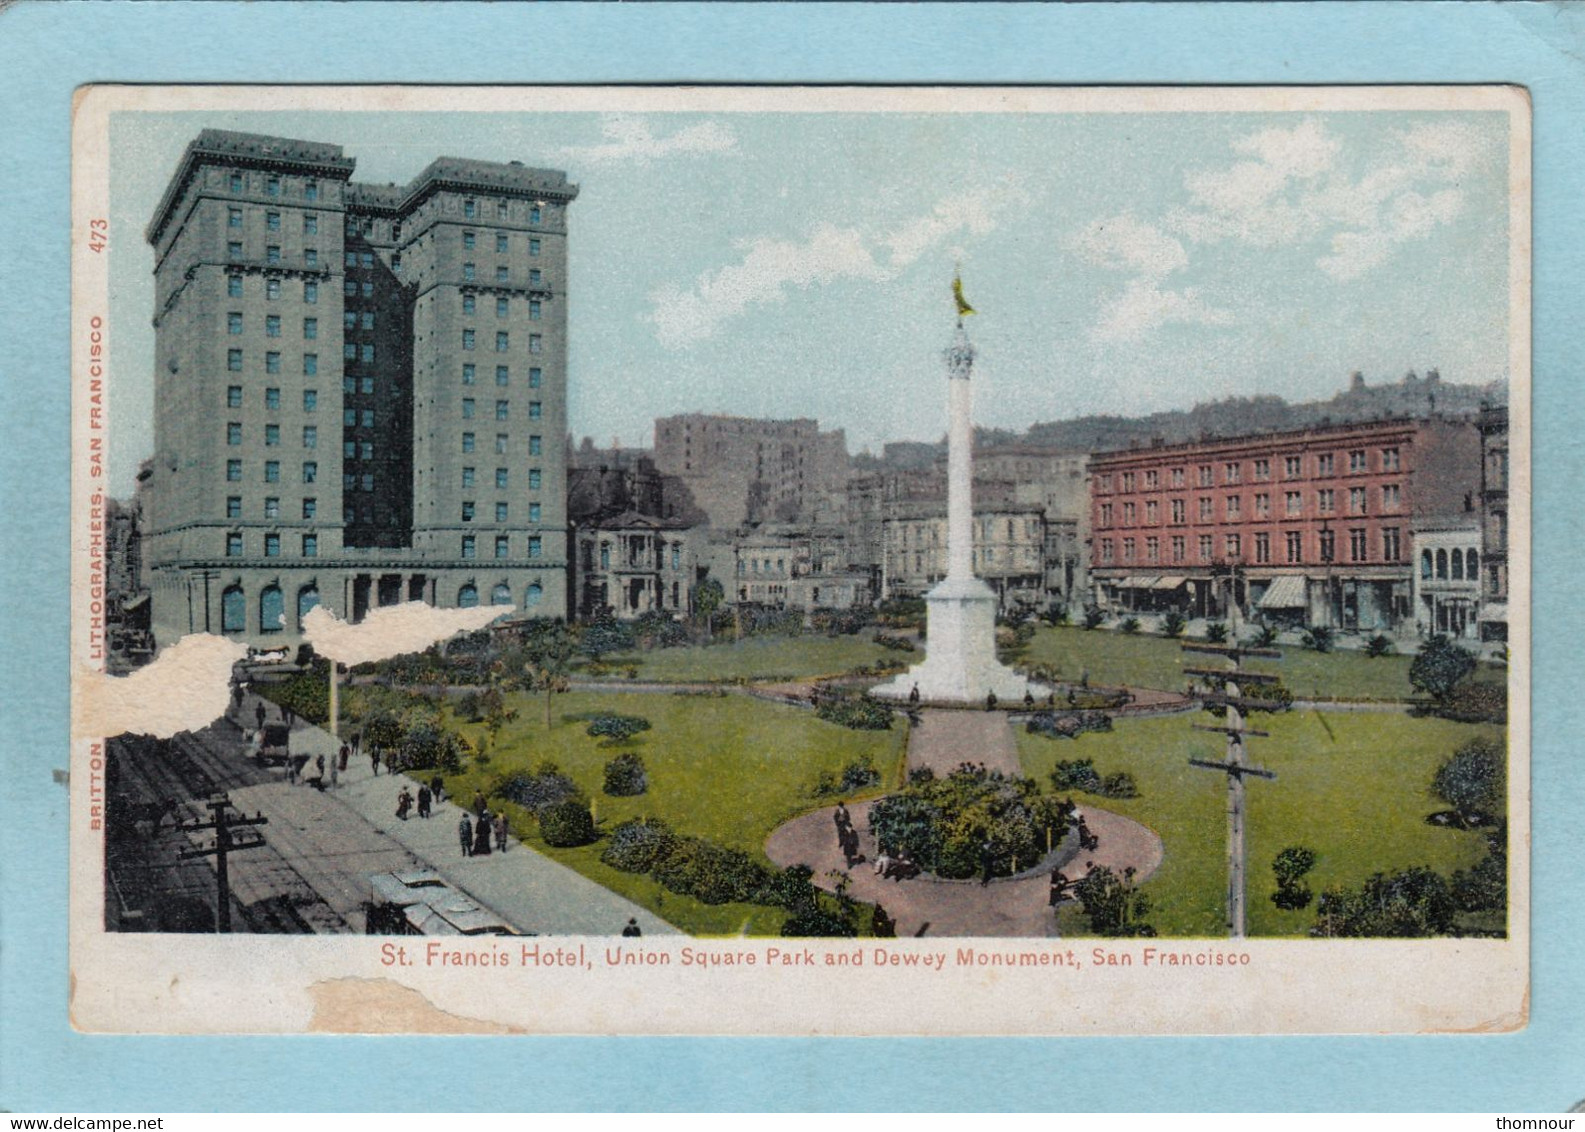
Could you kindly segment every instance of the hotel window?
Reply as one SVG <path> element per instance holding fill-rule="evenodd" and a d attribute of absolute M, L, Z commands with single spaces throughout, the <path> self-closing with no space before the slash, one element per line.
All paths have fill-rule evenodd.
<path fill-rule="evenodd" d="M 494 556 L 498 559 L 506 559 L 509 555 L 510 537 L 505 535 L 498 535 L 495 539 Z"/>
<path fill-rule="evenodd" d="M 281 248 L 277 245 L 269 245 L 266 249 L 266 263 L 270 265 L 279 265 L 281 262 Z"/>
<path fill-rule="evenodd" d="M 280 426 L 277 424 L 267 424 L 265 427 L 265 445 L 271 447 L 280 446 Z"/>
<path fill-rule="evenodd" d="M 1399 448 L 1394 447 L 1381 449 L 1381 460 L 1382 470 L 1386 472 L 1395 472 L 1400 470 Z"/>
<path fill-rule="evenodd" d="M 464 432 L 462 435 L 462 452 L 467 453 L 475 452 L 475 434 L 472 432 Z"/>
<path fill-rule="evenodd" d="M 1301 532 L 1290 531 L 1285 533 L 1285 541 L 1286 559 L 1289 564 L 1296 564 L 1302 562 L 1302 536 Z"/>
<path fill-rule="evenodd" d="M 1114 547 L 1113 540 L 1109 539 L 1101 539 L 1101 559 L 1103 563 L 1111 563 L 1114 559 Z"/>
<path fill-rule="evenodd" d="M 280 475 L 279 470 L 280 468 L 279 461 L 272 460 L 265 462 L 264 471 L 264 481 L 270 483 L 274 483 L 279 482 Z"/>
<path fill-rule="evenodd" d="M 242 297 L 243 293 L 243 278 L 239 275 L 228 275 L 227 280 L 227 291 L 228 297 Z"/>
<path fill-rule="evenodd" d="M 1159 485 L 1159 471 L 1155 470 L 1147 470 L 1144 475 L 1144 484 L 1147 489 L 1156 489 Z"/>
<path fill-rule="evenodd" d="M 280 373 L 280 353 L 272 351 L 266 353 L 266 373 L 271 374 L 276 374 Z"/>
<path fill-rule="evenodd" d="M 463 263 L 463 281 L 474 281 L 476 277 L 475 272 L 475 264 L 471 262 Z"/>
<path fill-rule="evenodd" d="M 358 286 L 355 280 L 348 279 L 344 284 L 344 296 L 349 297 L 353 297 L 357 295 L 358 291 Z"/>
<path fill-rule="evenodd" d="M 1121 473 L 1121 490 L 1125 492 L 1130 492 L 1134 490 L 1136 478 L 1135 473 L 1130 471 Z"/>
<path fill-rule="evenodd" d="M 1225 502 L 1225 510 L 1226 518 L 1230 521 L 1239 519 L 1241 511 L 1241 497 L 1237 496 L 1227 496 Z"/>
<path fill-rule="evenodd" d="M 228 227 L 233 228 L 241 228 L 243 225 L 242 210 L 238 208 L 228 208 Z"/>
<path fill-rule="evenodd" d="M 360 478 L 360 490 L 363 492 L 372 492 L 374 485 L 374 475 L 365 472 Z"/>
<path fill-rule="evenodd" d="M 1200 497 L 1198 501 L 1198 517 L 1200 522 L 1208 522 L 1213 520 L 1214 516 L 1214 503 L 1211 497 Z"/>
<path fill-rule="evenodd" d="M 360 292 L 363 297 L 367 298 L 373 296 L 373 285 L 372 281 L 363 281 L 360 286 Z"/>
<path fill-rule="evenodd" d="M 307 497 L 302 500 L 302 518 L 305 520 L 311 520 L 315 518 L 317 513 L 317 499 L 313 497 Z"/>
<path fill-rule="evenodd" d="M 228 532 L 226 538 L 226 556 L 231 557 L 243 556 L 243 535 L 239 532 Z"/>
<path fill-rule="evenodd" d="M 401 253 L 392 253 L 390 261 L 391 270 L 393 274 L 400 274 L 402 270 L 402 257 Z"/>
<path fill-rule="evenodd" d="M 540 269 L 535 268 L 529 270 L 529 282 L 531 286 L 538 287 L 542 285 L 543 281 L 543 274 Z"/>
<path fill-rule="evenodd" d="M 475 331 L 472 329 L 464 329 L 462 332 L 462 349 L 466 351 L 472 351 L 475 347 Z"/>
<path fill-rule="evenodd" d="M 529 222 L 536 224 L 540 223 L 542 219 L 542 209 L 537 205 L 530 207 L 529 218 Z"/>
<path fill-rule="evenodd" d="M 498 331 L 495 336 L 495 348 L 496 352 L 507 352 L 509 348 L 509 334 L 505 331 Z"/>
<path fill-rule="evenodd" d="M 374 446 L 372 441 L 359 441 L 359 458 L 366 461 L 372 460 L 374 456 Z"/>
<path fill-rule="evenodd" d="M 236 519 L 241 518 L 241 510 L 242 508 L 241 497 L 237 496 L 228 496 L 226 502 L 226 517 L 229 519 Z"/>
<path fill-rule="evenodd" d="M 509 366 L 499 365 L 495 369 L 495 381 L 497 385 L 503 387 L 509 385 Z"/>
<path fill-rule="evenodd" d="M 537 558 L 542 557 L 542 541 L 541 536 L 530 536 L 528 540 L 528 558 Z"/>
<path fill-rule="evenodd" d="M 1136 547 L 1135 539 L 1131 537 L 1126 537 L 1122 539 L 1122 554 L 1124 562 L 1131 562 L 1134 560 Z"/>
<path fill-rule="evenodd" d="M 462 313 L 465 315 L 471 315 L 475 314 L 476 308 L 476 297 L 471 293 L 467 293 L 462 296 Z"/>
<path fill-rule="evenodd" d="M 475 415 L 475 407 L 476 403 L 473 398 L 463 398 L 461 404 L 461 415 L 463 419 L 472 419 Z"/>
<path fill-rule="evenodd" d="M 313 412 L 317 410 L 317 390 L 313 389 L 305 389 L 303 392 L 303 411 L 308 412 Z"/>
<path fill-rule="evenodd" d="M 366 428 L 373 427 L 375 415 L 373 409 L 364 409 L 360 411 L 360 425 Z"/>
<path fill-rule="evenodd" d="M 1256 459 L 1253 463 L 1253 475 L 1256 480 L 1269 480 L 1271 477 L 1271 468 L 1269 459 Z"/>
<path fill-rule="evenodd" d="M 1355 473 L 1361 473 L 1368 470 L 1368 465 L 1365 450 L 1352 450 L 1349 455 L 1350 472 Z"/>
<path fill-rule="evenodd" d="M 302 435 L 303 448 L 307 449 L 312 449 L 317 447 L 317 426 L 308 425 L 309 426 L 303 426 Z"/>
<path fill-rule="evenodd" d="M 227 253 L 229 259 L 235 261 L 243 258 L 243 246 L 241 242 L 237 241 L 232 241 L 227 243 Z"/>
<path fill-rule="evenodd" d="M 400 222 L 393 222 L 391 230 L 391 238 L 393 242 L 401 241 L 403 227 Z"/>
<path fill-rule="evenodd" d="M 1382 529 L 1383 560 L 1390 562 L 1398 561 L 1401 554 L 1400 529 L 1395 527 Z"/>
<path fill-rule="evenodd" d="M 360 266 L 365 269 L 372 269 L 373 265 L 373 256 L 372 252 L 362 252 L 360 255 Z"/>
<path fill-rule="evenodd" d="M 375 346 L 371 343 L 365 343 L 360 345 L 359 350 L 359 359 L 361 364 L 372 364 L 375 360 Z"/>
<path fill-rule="evenodd" d="M 1335 560 L 1335 533 L 1329 529 L 1323 529 L 1319 534 L 1318 542 L 1319 556 L 1322 561 L 1329 563 Z"/>
<path fill-rule="evenodd" d="M 505 296 L 498 296 L 496 300 L 496 313 L 498 317 L 507 317 L 509 314 L 509 298 Z"/>
<path fill-rule="evenodd" d="M 537 523 L 541 521 L 541 504 L 537 502 L 531 502 L 529 506 L 528 522 L 533 523 Z"/>
<path fill-rule="evenodd" d="M 280 501 L 278 497 L 267 497 L 264 502 L 264 517 L 267 519 L 278 519 L 280 512 Z"/>
<path fill-rule="evenodd" d="M 508 479 L 508 469 L 504 468 L 497 468 L 495 471 L 495 486 L 499 489 L 505 489 L 509 486 Z"/>
<path fill-rule="evenodd" d="M 318 231 L 317 220 L 317 214 L 311 213 L 305 213 L 303 216 L 303 235 L 317 235 Z"/>
<path fill-rule="evenodd" d="M 464 488 L 470 488 L 474 486 L 475 482 L 475 469 L 472 467 L 464 467 L 461 471 L 461 486 Z"/>
<path fill-rule="evenodd" d="M 375 324 L 375 312 L 371 310 L 359 312 L 359 324 L 361 329 L 367 331 L 373 331 Z"/>
<path fill-rule="evenodd" d="M 239 335 L 243 333 L 243 316 L 241 312 L 228 312 L 227 321 L 228 333 L 232 335 Z"/>
<path fill-rule="evenodd" d="M 365 376 L 359 379 L 359 389 L 362 394 L 372 394 L 374 391 L 374 378 L 369 376 Z"/>
<path fill-rule="evenodd" d="M 318 258 L 317 249 L 310 247 L 304 249 L 304 257 L 305 267 L 314 268 L 318 267 Z"/>
<path fill-rule="evenodd" d="M 1147 524 L 1153 525 L 1159 522 L 1159 503 L 1154 500 L 1146 502 L 1146 520 Z M 533 412 L 533 407 L 539 403 L 531 403 L 531 416 L 538 415 Z"/>
<path fill-rule="evenodd" d="M 279 196 L 280 192 L 280 182 L 278 177 L 272 176 L 266 179 L 266 193 L 270 196 Z"/>
<path fill-rule="evenodd" d="M 542 316 L 542 308 L 540 300 L 530 300 L 529 305 L 529 316 L 530 320 L 540 320 Z"/>
<path fill-rule="evenodd" d="M 1136 505 L 1131 500 L 1123 503 L 1123 524 L 1130 527 L 1136 523 Z"/>
<path fill-rule="evenodd" d="M 243 179 L 241 175 L 237 173 L 232 173 L 229 177 L 229 188 L 232 193 L 243 192 Z"/>
<path fill-rule="evenodd" d="M 475 218 L 477 214 L 477 205 L 475 200 L 470 198 L 464 200 L 464 217 L 470 219 Z"/>
<path fill-rule="evenodd" d="M 1350 513 L 1356 515 L 1364 515 L 1367 509 L 1366 488 L 1362 486 L 1349 488 L 1349 501 Z"/>
<path fill-rule="evenodd" d="M 227 425 L 227 442 L 228 446 L 240 446 L 242 443 L 242 425 L 238 422 L 229 422 Z"/>
<path fill-rule="evenodd" d="M 357 268 L 357 251 L 349 249 L 344 252 L 344 266 L 350 268 Z"/>
<path fill-rule="evenodd" d="M 350 408 L 345 408 L 343 412 L 343 423 L 344 427 L 355 427 L 357 422 L 357 413 L 356 409 Z"/>
<path fill-rule="evenodd" d="M 281 214 L 277 212 L 272 211 L 266 213 L 267 229 L 271 231 L 279 231 L 281 227 Z"/>
<path fill-rule="evenodd" d="M 1316 494 L 1318 514 L 1332 514 L 1335 509 L 1335 491 L 1331 489 L 1319 489 Z"/>
<path fill-rule="evenodd" d="M 316 282 L 312 281 L 305 281 L 303 292 L 303 303 L 312 305 L 317 304 L 318 287 Z"/>
<path fill-rule="evenodd" d="M 1172 561 L 1175 563 L 1181 563 L 1185 561 L 1186 555 L 1186 540 L 1184 536 L 1173 536 L 1171 539 L 1171 547 Z"/>
<path fill-rule="evenodd" d="M 508 521 L 509 509 L 508 503 L 503 501 L 498 501 L 495 505 L 495 521 L 498 523 L 504 523 Z"/>
<path fill-rule="evenodd" d="M 496 253 L 507 253 L 509 250 L 509 239 L 507 233 L 496 233 L 495 247 Z"/>
<path fill-rule="evenodd" d="M 313 180 L 309 180 L 304 182 L 304 198 L 309 201 L 314 201 L 318 199 L 318 189 L 317 182 Z"/>
<path fill-rule="evenodd" d="M 266 337 L 281 337 L 281 317 L 278 315 L 267 315 L 266 320 Z"/>
<path fill-rule="evenodd" d="M 303 359 L 303 372 L 305 376 L 317 376 L 317 354 L 304 354 Z"/>
<path fill-rule="evenodd" d="M 495 419 L 499 421 L 507 420 L 509 416 L 509 402 L 505 400 L 497 400 L 495 404 Z"/>
<path fill-rule="evenodd" d="M 1170 473 L 1171 482 L 1171 486 L 1176 487 L 1181 487 L 1185 486 L 1185 468 L 1173 468 Z"/>
<path fill-rule="evenodd" d="M 242 461 L 239 459 L 230 459 L 227 461 L 226 480 L 232 482 L 239 482 L 242 478 Z"/>
<path fill-rule="evenodd" d="M 540 436 L 529 436 L 529 455 L 534 456 L 542 455 L 542 441 Z"/>
<path fill-rule="evenodd" d="M 476 234 L 472 231 L 464 231 L 462 235 L 462 244 L 464 249 L 469 250 L 473 250 L 476 245 Z"/>
<path fill-rule="evenodd" d="M 1382 507 L 1383 511 L 1397 511 L 1401 505 L 1401 490 L 1399 484 L 1382 485 L 1381 491 Z"/>
<path fill-rule="evenodd" d="M 1353 528 L 1350 531 L 1350 561 L 1355 562 L 1363 562 L 1368 560 L 1368 550 L 1365 529 Z"/>
<path fill-rule="evenodd" d="M 1224 483 L 1231 484 L 1236 484 L 1240 482 L 1241 469 L 1240 464 L 1233 462 L 1229 462 L 1224 465 Z"/>
<path fill-rule="evenodd" d="M 303 335 L 304 339 L 317 339 L 317 329 L 318 323 L 317 318 L 305 318 L 303 321 Z"/>
<path fill-rule="evenodd" d="M 509 268 L 505 265 L 498 265 L 495 270 L 495 278 L 497 283 L 506 283 L 509 279 Z"/>
<path fill-rule="evenodd" d="M 1271 560 L 1270 534 L 1266 532 L 1257 532 L 1254 536 L 1255 561 L 1260 564 L 1269 564 Z"/>
<path fill-rule="evenodd" d="M 302 534 L 302 557 L 317 557 L 317 534 L 309 533 Z"/>
<path fill-rule="evenodd" d="M 1302 493 L 1297 491 L 1289 491 L 1284 493 L 1285 503 L 1285 514 L 1289 516 L 1298 516 L 1302 514 Z"/>
<path fill-rule="evenodd" d="M 1333 475 L 1335 467 L 1334 455 L 1329 453 L 1317 456 L 1316 462 L 1318 475 Z"/>
<path fill-rule="evenodd" d="M 542 475 L 540 469 L 529 469 L 528 476 L 528 486 L 530 490 L 539 490 L 541 486 Z"/>
<path fill-rule="evenodd" d="M 1202 465 L 1198 467 L 1198 485 L 1204 487 L 1212 486 L 1214 482 L 1214 470 L 1212 465 Z"/>
<path fill-rule="evenodd" d="M 530 388 L 537 388 L 541 387 L 543 378 L 542 368 L 537 367 L 531 367 L 529 371 L 529 384 Z"/>
<path fill-rule="evenodd" d="M 539 256 L 541 253 L 541 241 L 537 238 L 529 238 L 529 247 L 528 255 L 532 256 Z"/>
<path fill-rule="evenodd" d="M 461 521 L 466 522 L 472 522 L 475 517 L 475 503 L 472 501 L 463 501 L 461 505 Z"/>
<path fill-rule="evenodd" d="M 314 483 L 317 479 L 317 463 L 312 461 L 302 463 L 302 483 Z"/>
<path fill-rule="evenodd" d="M 509 214 L 509 209 L 508 202 L 503 199 L 497 201 L 497 215 L 498 219 L 507 219 Z"/>
<path fill-rule="evenodd" d="M 1146 554 L 1146 561 L 1150 563 L 1157 563 L 1159 560 L 1159 539 L 1156 537 L 1147 537 L 1145 540 Z"/>
<path fill-rule="evenodd" d="M 1237 534 L 1227 534 L 1224 539 L 1224 551 L 1227 558 L 1235 561 L 1241 554 L 1241 536 Z"/>
<path fill-rule="evenodd" d="M 356 459 L 357 453 L 357 443 L 353 440 L 344 440 L 343 445 L 343 454 L 345 459 L 350 460 Z"/>
<path fill-rule="evenodd" d="M 475 365 L 470 363 L 462 366 L 462 383 L 465 385 L 473 385 L 475 382 Z"/>
<path fill-rule="evenodd" d="M 1207 534 L 1199 536 L 1198 541 L 1198 548 L 1199 558 L 1203 561 L 1210 561 L 1213 555 L 1213 541 L 1211 535 Z"/>
<path fill-rule="evenodd" d="M 529 334 L 529 352 L 532 354 L 540 354 L 543 350 L 542 335 L 538 334 Z"/>
<path fill-rule="evenodd" d="M 476 557 L 476 536 L 470 535 L 464 535 L 461 539 L 461 557 L 464 559 L 472 559 Z"/>

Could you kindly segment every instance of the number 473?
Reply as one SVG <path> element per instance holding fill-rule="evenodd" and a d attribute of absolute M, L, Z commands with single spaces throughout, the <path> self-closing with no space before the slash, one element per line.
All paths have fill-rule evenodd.
<path fill-rule="evenodd" d="M 88 248 L 95 253 L 102 253 L 106 246 L 108 238 L 108 220 L 101 218 L 92 218 L 90 222 L 90 230 L 88 236 Z"/>

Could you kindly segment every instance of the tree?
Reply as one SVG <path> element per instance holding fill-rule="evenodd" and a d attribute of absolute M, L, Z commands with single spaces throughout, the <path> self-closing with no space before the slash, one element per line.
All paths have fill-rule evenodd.
<path fill-rule="evenodd" d="M 1416 866 L 1390 874 L 1377 873 L 1370 878 L 1359 892 L 1336 888 L 1323 894 L 1319 903 L 1317 923 L 1311 931 L 1312 936 L 1331 938 L 1418 938 L 1446 934 L 1452 926 L 1457 906 L 1446 880 L 1426 866 Z"/>
<path fill-rule="evenodd" d="M 609 609 L 604 609 L 583 630 L 580 644 L 582 651 L 597 661 L 608 654 L 631 648 L 634 643 L 634 636 L 630 627 L 618 620 Z"/>
<path fill-rule="evenodd" d="M 706 578 L 694 586 L 693 603 L 695 615 L 701 619 L 706 627 L 707 635 L 711 635 L 711 626 L 713 614 L 724 604 L 725 594 L 721 582 L 713 578 Z"/>
<path fill-rule="evenodd" d="M 1441 765 L 1434 776 L 1431 789 L 1434 795 L 1447 803 L 1457 815 L 1461 826 L 1466 829 L 1502 810 L 1505 797 L 1505 752 L 1501 744 L 1487 739 L 1473 739 L 1463 745 Z"/>
<path fill-rule="evenodd" d="M 1147 897 L 1137 893 L 1133 880 L 1135 873 L 1134 867 L 1126 867 L 1121 878 L 1104 865 L 1091 870 L 1077 885 L 1075 891 L 1091 924 L 1091 929 L 1101 936 L 1114 937 L 1155 937 L 1156 931 L 1142 919 L 1152 910 Z"/>
<path fill-rule="evenodd" d="M 551 725 L 551 697 L 558 692 L 565 692 L 569 686 L 568 676 L 575 650 L 573 635 L 564 622 L 558 620 L 544 622 L 525 640 L 523 679 L 527 690 L 545 692 L 545 725 L 548 731 Z"/>
<path fill-rule="evenodd" d="M 1475 672 L 1476 662 L 1473 654 L 1452 642 L 1445 634 L 1435 634 L 1422 645 L 1410 666 L 1409 678 L 1412 686 L 1439 701 L 1445 700 L 1459 683 Z"/>
<path fill-rule="evenodd" d="M 1308 906 L 1314 895 L 1302 882 L 1302 878 L 1313 868 L 1316 861 L 1316 854 L 1310 849 L 1292 845 L 1279 852 L 1273 861 L 1272 867 L 1277 881 L 1278 891 L 1271 896 L 1278 909 L 1297 910 Z"/>

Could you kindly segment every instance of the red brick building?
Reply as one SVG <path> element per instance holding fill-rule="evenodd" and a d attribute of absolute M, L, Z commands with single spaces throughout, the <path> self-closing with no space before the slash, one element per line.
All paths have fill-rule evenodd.
<path fill-rule="evenodd" d="M 1162 611 L 1175 608 L 1195 617 L 1225 617 L 1233 601 L 1245 617 L 1260 615 L 1269 621 L 1366 630 L 1394 628 L 1411 617 L 1412 537 L 1418 523 L 1470 513 L 1480 486 L 1480 436 L 1472 423 L 1434 418 L 1379 420 L 1095 454 L 1090 461 L 1092 578 L 1097 602 L 1110 610 Z"/>

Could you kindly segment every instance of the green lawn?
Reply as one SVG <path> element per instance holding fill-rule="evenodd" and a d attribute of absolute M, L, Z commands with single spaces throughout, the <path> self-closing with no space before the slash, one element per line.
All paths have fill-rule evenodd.
<path fill-rule="evenodd" d="M 1182 667 L 1220 668 L 1224 663 L 1214 656 L 1183 652 L 1179 640 L 1073 627 L 1040 627 L 1022 660 L 1026 664 L 1056 664 L 1063 679 L 1077 681 L 1086 671 L 1092 684 L 1129 685 L 1170 690 L 1180 690 L 1186 682 Z M 1414 694 L 1407 678 L 1412 657 L 1397 655 L 1373 658 L 1356 651 L 1336 651 L 1324 654 L 1284 644 L 1282 660 L 1252 659 L 1245 663 L 1250 671 L 1277 673 L 1298 697 L 1349 700 L 1403 700 Z M 1482 664 L 1480 679 L 1505 679 L 1505 670 Z"/>
<path fill-rule="evenodd" d="M 1428 784 L 1438 764 L 1460 744 L 1481 734 L 1501 738 L 1501 729 L 1384 713 L 1319 713 L 1312 711 L 1255 717 L 1254 726 L 1272 732 L 1272 738 L 1249 740 L 1250 761 L 1278 773 L 1275 781 L 1251 779 L 1248 787 L 1249 935 L 1304 935 L 1314 921 L 1314 904 L 1302 912 L 1280 912 L 1269 900 L 1276 887 L 1270 862 L 1283 847 L 1300 844 L 1315 851 L 1319 861 L 1305 882 L 1318 894 L 1334 884 L 1357 888 L 1370 874 L 1424 863 L 1445 875 L 1474 864 L 1485 854 L 1484 836 L 1426 825 L 1425 816 L 1446 807 L 1429 795 Z M 1166 852 L 1161 869 L 1142 887 L 1155 907 L 1148 920 L 1164 936 L 1221 936 L 1225 934 L 1226 777 L 1186 764 L 1189 756 L 1219 757 L 1224 748 L 1220 736 L 1191 730 L 1190 721 L 1211 722 L 1208 716 L 1178 715 L 1120 722 L 1112 733 L 1090 733 L 1071 741 L 1055 741 L 1019 732 L 1018 741 L 1025 772 L 1046 786 L 1051 768 L 1060 759 L 1092 758 L 1102 775 L 1125 769 L 1136 777 L 1141 796 L 1127 801 L 1075 796 L 1146 824 L 1162 837 Z M 1085 934 L 1088 922 L 1070 904 L 1060 923 L 1065 934 Z"/>
<path fill-rule="evenodd" d="M 766 836 L 784 821 L 819 804 L 809 790 L 820 771 L 840 772 L 847 764 L 867 756 L 883 778 L 865 797 L 897 788 L 907 739 L 905 724 L 884 732 L 853 731 L 818 719 L 812 712 L 737 695 L 696 696 L 610 693 L 569 693 L 554 698 L 550 731 L 544 727 L 544 697 L 523 695 L 509 697 L 519 717 L 502 729 L 488 765 L 450 778 L 447 788 L 464 799 L 495 776 L 551 759 L 591 798 L 603 830 L 635 816 L 661 817 L 677 830 L 749 852 L 762 861 Z M 516 834 L 554 858 L 695 934 L 775 933 L 786 913 L 753 905 L 708 905 L 666 892 L 649 878 L 612 869 L 599 862 L 603 843 L 572 850 L 547 848 L 539 839 L 537 825 L 515 806 L 505 805 Z M 626 749 L 642 754 L 648 771 L 649 791 L 639 797 L 615 798 L 602 794 L 604 763 Z M 571 717 L 596 712 L 643 715 L 653 726 L 620 748 L 605 748 L 586 734 L 587 721 Z M 460 723 L 458 728 L 476 744 L 484 732 L 483 725 Z"/>
<path fill-rule="evenodd" d="M 663 682 L 715 682 L 772 677 L 798 677 L 840 675 L 857 666 L 903 658 L 917 662 L 922 656 L 891 651 L 876 644 L 868 631 L 852 636 L 827 637 L 823 635 L 750 637 L 739 642 L 727 640 L 706 646 L 689 646 L 629 652 L 605 661 L 618 671 L 632 664 L 638 668 L 640 680 Z"/>

